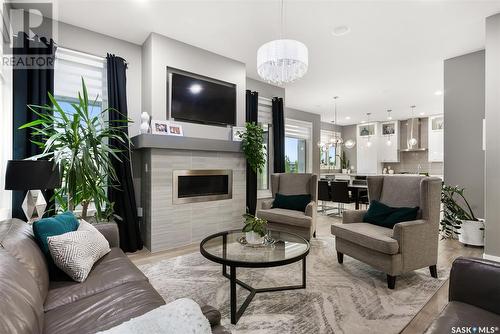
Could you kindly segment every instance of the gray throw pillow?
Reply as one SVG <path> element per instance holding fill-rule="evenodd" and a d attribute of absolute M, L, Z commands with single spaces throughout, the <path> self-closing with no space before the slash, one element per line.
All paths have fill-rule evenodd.
<path fill-rule="evenodd" d="M 78 282 L 82 282 L 86 279 L 95 263 L 110 251 L 109 243 L 106 239 L 95 227 L 83 220 L 80 220 L 80 224 L 77 230 L 48 238 L 48 242 L 49 250 L 56 266 L 62 270 L 74 280 Z"/>

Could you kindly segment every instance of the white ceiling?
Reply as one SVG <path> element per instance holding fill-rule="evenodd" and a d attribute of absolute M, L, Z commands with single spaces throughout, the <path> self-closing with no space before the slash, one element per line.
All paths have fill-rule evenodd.
<path fill-rule="evenodd" d="M 443 112 L 443 97 L 433 94 L 443 88 L 443 60 L 452 57 L 484 48 L 484 18 L 500 11 L 500 1 L 347 1 L 285 0 L 285 37 L 300 40 L 309 47 L 309 70 L 305 77 L 296 82 L 286 86 L 286 106 L 321 114 L 323 121 L 332 121 L 333 96 L 338 95 L 338 124 L 351 124 L 359 122 L 371 111 L 373 120 L 385 119 L 387 109 L 392 109 L 394 118 L 406 118 L 410 116 L 410 104 L 416 104 L 417 113 L 434 114 Z M 257 79 L 256 66 L 256 51 L 261 44 L 279 37 L 280 25 L 280 0 L 171 1 L 135 0 L 58 0 L 58 20 L 142 45 L 149 32 L 156 32 L 170 37 L 246 63 L 248 76 Z M 333 28 L 340 25 L 350 26 L 350 33 L 337 37 L 332 34 Z"/>

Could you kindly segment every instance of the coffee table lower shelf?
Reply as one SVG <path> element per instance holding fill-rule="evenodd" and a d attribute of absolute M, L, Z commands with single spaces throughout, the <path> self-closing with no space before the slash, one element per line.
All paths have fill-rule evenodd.
<path fill-rule="evenodd" d="M 305 255 L 302 259 L 302 284 L 298 285 L 282 286 L 278 287 L 260 288 L 256 289 L 236 278 L 236 266 L 227 265 L 223 265 L 222 274 L 230 280 L 230 303 L 231 323 L 236 324 L 254 297 L 257 293 L 281 291 L 287 290 L 306 289 L 306 259 Z M 246 298 L 239 309 L 237 309 L 237 301 L 236 286 L 237 284 L 251 293 Z M 230 274 L 227 273 L 227 266 L 230 266 Z"/>

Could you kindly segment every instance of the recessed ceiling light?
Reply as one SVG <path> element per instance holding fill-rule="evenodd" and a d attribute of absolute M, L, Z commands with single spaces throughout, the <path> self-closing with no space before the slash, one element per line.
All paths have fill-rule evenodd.
<path fill-rule="evenodd" d="M 434 93 L 436 96 L 440 96 L 443 95 L 443 91 L 439 90 Z"/>
<path fill-rule="evenodd" d="M 347 34 L 350 32 L 351 28 L 345 25 L 340 25 L 333 28 L 332 35 L 337 36 L 342 36 Z"/>
<path fill-rule="evenodd" d="M 346 120 L 350 120 L 352 118 L 350 116 L 346 116 L 345 118 Z"/>

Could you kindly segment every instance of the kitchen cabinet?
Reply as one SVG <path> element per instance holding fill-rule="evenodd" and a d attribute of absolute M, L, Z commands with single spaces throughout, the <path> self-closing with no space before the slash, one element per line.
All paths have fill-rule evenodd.
<path fill-rule="evenodd" d="M 400 143 L 399 122 L 397 121 L 390 121 L 386 122 L 381 122 L 379 125 L 380 135 L 378 149 L 378 159 L 380 163 L 390 162 L 394 163 L 400 161 L 399 152 Z"/>
<path fill-rule="evenodd" d="M 444 119 L 443 115 L 429 117 L 428 128 L 428 162 L 444 162 Z"/>
<path fill-rule="evenodd" d="M 378 123 L 374 122 L 372 123 L 366 123 L 357 125 L 356 145 L 357 149 L 357 163 L 356 170 L 357 174 L 380 174 L 382 170 L 382 165 L 379 161 L 378 156 L 378 151 L 380 143 L 380 139 L 378 135 L 380 131 Z"/>

